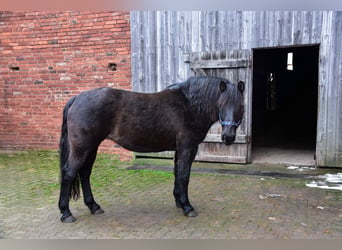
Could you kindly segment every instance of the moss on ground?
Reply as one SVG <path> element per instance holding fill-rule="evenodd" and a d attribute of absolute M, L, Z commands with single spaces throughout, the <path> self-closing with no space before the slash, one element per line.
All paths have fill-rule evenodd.
<path fill-rule="evenodd" d="M 12 194 L 10 195 L 2 195 L 2 201 L 5 202 L 4 197 L 10 197 L 14 200 L 19 199 L 29 199 L 41 196 L 46 196 L 57 195 L 59 188 L 59 154 L 55 151 L 25 151 L 27 152 L 0 153 L 0 192 L 4 194 Z M 115 188 L 117 192 L 124 194 L 124 190 L 130 191 L 130 189 L 143 189 L 171 179 L 174 175 L 170 172 L 146 170 L 126 170 L 123 166 L 127 163 L 119 162 L 117 155 L 99 154 L 94 164 L 93 172 L 91 178 L 91 183 L 94 189 L 108 189 Z"/>

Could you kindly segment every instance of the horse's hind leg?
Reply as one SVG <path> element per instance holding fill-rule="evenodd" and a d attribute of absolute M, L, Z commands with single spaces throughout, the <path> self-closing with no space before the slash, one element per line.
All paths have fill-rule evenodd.
<path fill-rule="evenodd" d="M 71 196 L 72 189 L 76 189 L 77 189 L 78 183 L 78 172 L 82 165 L 82 162 L 76 159 L 70 160 L 70 157 L 69 159 L 62 169 L 61 172 L 61 185 L 59 203 L 58 203 L 60 211 L 62 214 L 61 221 L 65 223 L 68 223 L 76 221 L 76 220 L 72 214 L 69 207 L 69 200 Z M 73 199 L 77 199 L 77 195 L 73 197 L 75 198 Z M 73 187 L 74 184 L 74 188 Z"/>
<path fill-rule="evenodd" d="M 69 197 L 71 192 L 71 188 L 73 180 L 76 177 L 69 175 L 66 178 L 67 173 L 63 174 L 62 175 L 61 186 L 59 202 L 58 204 L 60 211 L 62 214 L 61 221 L 65 223 L 70 223 L 76 221 L 71 212 L 69 206 Z"/>
<path fill-rule="evenodd" d="M 87 160 L 85 164 L 80 170 L 79 175 L 80 173 L 80 177 L 82 188 L 84 198 L 84 202 L 88 207 L 90 210 L 92 214 L 100 214 L 105 212 L 101 209 L 101 208 L 95 201 L 92 192 L 90 182 L 90 177 L 92 169 L 93 164 L 96 158 L 97 150 L 96 150 L 89 154 L 89 155 Z"/>
<path fill-rule="evenodd" d="M 88 159 L 95 159 L 96 153 L 95 156 L 91 156 L 90 151 L 86 150 L 77 150 L 78 154 L 72 153 L 69 157 L 66 163 L 63 167 L 61 171 L 61 186 L 59 202 L 59 209 L 62 214 L 61 221 L 65 223 L 68 223 L 76 221 L 76 218 L 72 214 L 69 207 L 69 201 L 71 197 L 76 200 L 80 197 L 79 186 L 79 176 L 82 168 L 87 165 Z"/>

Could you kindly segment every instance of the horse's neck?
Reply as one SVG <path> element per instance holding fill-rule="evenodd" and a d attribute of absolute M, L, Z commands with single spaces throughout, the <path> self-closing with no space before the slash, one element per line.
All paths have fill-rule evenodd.
<path fill-rule="evenodd" d="M 205 99 L 207 98 L 201 98 L 197 96 L 187 93 L 185 94 L 188 100 L 196 118 L 206 123 L 209 127 L 218 120 L 218 111 L 216 106 L 216 102 L 210 101 L 209 99 L 211 98 Z"/>

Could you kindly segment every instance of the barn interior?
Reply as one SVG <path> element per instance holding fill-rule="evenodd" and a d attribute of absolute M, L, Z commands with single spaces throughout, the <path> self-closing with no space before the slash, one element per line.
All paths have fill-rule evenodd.
<path fill-rule="evenodd" d="M 253 74 L 252 119 L 252 161 L 259 163 L 278 163 L 306 165 L 315 165 L 316 136 L 318 97 L 318 75 L 319 53 L 319 45 L 315 46 L 309 46 L 263 49 L 253 49 Z"/>

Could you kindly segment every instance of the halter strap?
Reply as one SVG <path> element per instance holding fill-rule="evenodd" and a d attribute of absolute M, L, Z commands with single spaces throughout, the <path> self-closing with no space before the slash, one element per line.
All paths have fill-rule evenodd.
<path fill-rule="evenodd" d="M 237 122 L 231 121 L 223 121 L 221 118 L 220 113 L 219 115 L 219 121 L 222 126 L 234 126 L 238 127 L 241 123 L 241 120 Z"/>

